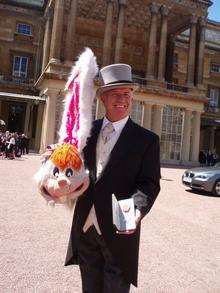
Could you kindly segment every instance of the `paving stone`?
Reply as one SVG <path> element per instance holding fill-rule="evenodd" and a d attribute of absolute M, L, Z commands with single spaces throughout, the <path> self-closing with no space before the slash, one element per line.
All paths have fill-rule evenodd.
<path fill-rule="evenodd" d="M 185 190 L 181 183 L 182 168 L 162 168 L 161 192 L 152 210 L 143 220 L 141 238 L 139 276 L 139 289 L 132 287 L 131 293 L 199 293 L 208 292 L 215 293 L 220 292 L 220 198 L 190 192 Z M 73 213 L 61 206 L 53 208 L 47 206 L 42 198 L 37 193 L 32 178 L 40 165 L 40 155 L 30 154 L 14 161 L 0 159 L 0 192 L 1 196 L 0 227 L 0 292 L 7 293 L 15 292 L 20 293 L 49 293 L 53 292 L 60 293 L 76 293 L 81 292 L 81 282 L 78 267 L 74 266 L 63 267 Z"/>

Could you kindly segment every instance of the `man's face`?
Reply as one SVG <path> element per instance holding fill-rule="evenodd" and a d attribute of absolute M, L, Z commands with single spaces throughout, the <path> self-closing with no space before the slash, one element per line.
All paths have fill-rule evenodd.
<path fill-rule="evenodd" d="M 132 103 L 133 96 L 132 95 L 132 90 L 129 88 L 118 88 L 107 91 L 101 96 L 101 99 L 105 107 L 106 112 L 106 116 L 109 120 L 113 122 L 118 121 L 124 118 L 130 114 Z"/>

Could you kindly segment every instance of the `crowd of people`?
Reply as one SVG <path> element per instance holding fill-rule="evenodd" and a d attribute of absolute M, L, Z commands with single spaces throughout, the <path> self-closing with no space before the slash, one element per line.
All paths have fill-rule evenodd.
<path fill-rule="evenodd" d="M 2 132 L 4 131 L 0 131 L 0 155 L 2 158 L 13 159 L 16 157 L 21 157 L 21 155 L 28 154 L 29 152 L 29 138 L 24 134 L 16 133 L 11 133 L 8 131 Z"/>
<path fill-rule="evenodd" d="M 201 150 L 199 154 L 199 161 L 201 166 L 214 166 L 218 160 L 218 157 L 214 149 L 214 151 L 206 150 L 208 151 Z"/>

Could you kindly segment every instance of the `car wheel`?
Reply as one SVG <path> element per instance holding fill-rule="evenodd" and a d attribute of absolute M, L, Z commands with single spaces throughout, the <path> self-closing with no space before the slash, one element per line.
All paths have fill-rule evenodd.
<path fill-rule="evenodd" d="M 217 180 L 214 186 L 213 190 L 213 194 L 217 196 L 220 196 L 220 180 Z"/>

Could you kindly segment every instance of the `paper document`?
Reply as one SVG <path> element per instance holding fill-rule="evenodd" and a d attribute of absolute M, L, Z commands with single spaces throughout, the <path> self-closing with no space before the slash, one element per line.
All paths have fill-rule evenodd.
<path fill-rule="evenodd" d="M 122 200 L 117 201 L 117 200 L 114 194 L 112 194 L 112 208 L 113 220 L 113 224 L 116 226 L 117 230 L 121 231 L 132 230 L 136 228 L 135 217 L 135 211 L 134 202 L 133 198 Z"/>

